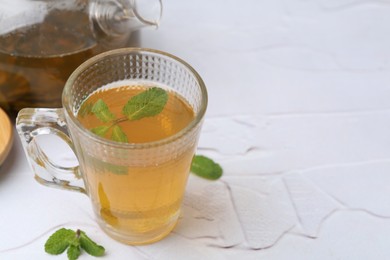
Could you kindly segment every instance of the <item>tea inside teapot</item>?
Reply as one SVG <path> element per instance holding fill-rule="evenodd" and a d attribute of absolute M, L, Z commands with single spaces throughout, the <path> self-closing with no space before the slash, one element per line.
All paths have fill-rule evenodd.
<path fill-rule="evenodd" d="M 151 21 L 142 18 L 137 10 L 137 1 L 125 0 L 120 1 L 114 0 L 48 0 L 42 1 L 30 0 L 10 0 L 6 8 L 0 10 L 5 10 L 7 14 L 2 16 L 0 11 L 0 106 L 13 116 L 21 109 L 25 107 L 60 107 L 62 90 L 65 82 L 69 76 L 82 62 L 95 55 L 107 50 L 130 46 L 132 32 L 144 26 L 157 25 L 161 15 L 161 0 L 157 0 L 152 7 L 160 11 L 155 13 L 156 19 Z M 12 6 L 17 10 L 9 11 Z M 147 9 L 144 4 L 141 9 Z M 18 11 L 21 6 L 25 8 Z M 0 7 L 5 3 L 1 2 Z"/>

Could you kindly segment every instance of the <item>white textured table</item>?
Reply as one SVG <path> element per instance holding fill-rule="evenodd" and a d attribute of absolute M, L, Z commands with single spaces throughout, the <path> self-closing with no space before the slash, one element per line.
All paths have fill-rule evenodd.
<path fill-rule="evenodd" d="M 49 234 L 60 227 L 83 229 L 108 250 L 105 259 L 340 259 L 390 259 L 390 5 L 388 1 L 340 0 L 295 0 L 191 1 L 165 0 L 164 18 L 158 31 L 144 30 L 140 35 L 140 46 L 155 48 L 170 52 L 186 60 L 196 68 L 203 77 L 209 90 L 210 103 L 198 151 L 217 159 L 225 170 L 224 178 L 214 183 L 191 176 L 180 222 L 172 234 L 162 241 L 152 245 L 135 247 L 123 245 L 107 237 L 97 226 L 87 197 L 76 193 L 47 188 L 35 183 L 18 140 L 5 163 L 0 169 L 0 259 L 66 259 L 66 255 L 52 257 L 44 253 L 43 246 Z M 69 155 L 61 148 L 57 156 L 65 158 Z M 83 254 L 79 259 L 90 259 L 89 255 Z"/>

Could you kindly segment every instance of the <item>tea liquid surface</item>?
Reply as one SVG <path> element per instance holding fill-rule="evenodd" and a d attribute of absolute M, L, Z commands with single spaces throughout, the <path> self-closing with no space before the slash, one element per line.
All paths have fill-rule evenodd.
<path fill-rule="evenodd" d="M 166 138 L 178 132 L 190 123 L 194 117 L 194 113 L 191 107 L 180 97 L 171 91 L 168 91 L 168 100 L 162 112 L 155 116 L 132 121 L 127 120 L 118 124 L 123 129 L 127 136 L 129 143 L 139 143 L 155 141 Z M 145 86 L 140 85 L 136 86 L 125 86 L 100 90 L 94 93 L 85 101 L 83 103 L 80 109 L 82 111 L 87 104 L 94 104 L 97 100 L 102 99 L 107 105 L 110 111 L 114 114 L 117 119 L 123 118 L 122 109 L 130 98 L 146 90 Z M 88 114 L 83 117 L 79 115 L 78 118 L 82 125 L 88 129 L 100 126 L 104 124 L 93 114 Z M 110 132 L 108 132 L 106 137 L 110 137 Z"/>

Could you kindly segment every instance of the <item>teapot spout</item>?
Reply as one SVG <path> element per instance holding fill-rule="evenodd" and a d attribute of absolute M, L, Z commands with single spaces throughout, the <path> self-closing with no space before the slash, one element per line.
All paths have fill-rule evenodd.
<path fill-rule="evenodd" d="M 153 27 L 158 28 L 162 15 L 163 7 L 162 0 L 89 0 L 89 12 L 91 23 L 93 26 L 93 30 L 99 34 L 103 32 L 105 35 L 112 36 L 118 36 L 126 34 L 132 31 L 138 30 L 144 27 Z"/>

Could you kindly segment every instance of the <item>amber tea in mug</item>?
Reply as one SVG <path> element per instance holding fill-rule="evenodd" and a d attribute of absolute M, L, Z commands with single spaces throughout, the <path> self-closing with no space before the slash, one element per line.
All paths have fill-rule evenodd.
<path fill-rule="evenodd" d="M 144 165 L 133 167 L 110 168 L 90 160 L 86 162 L 84 173 L 90 188 L 89 192 L 95 199 L 95 208 L 100 209 L 99 213 L 108 224 L 114 227 L 131 232 L 146 233 L 158 229 L 178 214 L 194 150 L 193 145 L 180 156 L 160 165 L 156 165 L 152 162 L 148 165 Z M 181 130 L 194 119 L 194 112 L 186 101 L 170 90 L 168 96 L 168 101 L 162 112 L 155 116 L 133 121 L 124 121 L 118 124 L 122 128 L 130 143 L 141 143 L 161 140 L 173 135 Z M 99 100 L 103 100 L 116 118 L 120 118 L 122 114 L 122 109 L 130 98 L 147 89 L 145 85 L 134 85 L 130 82 L 125 81 L 118 87 L 111 88 L 107 86 L 95 92 L 83 102 L 80 111 Z M 78 119 L 85 128 L 90 129 L 100 126 L 102 122 L 93 114 L 81 115 L 79 111 Z M 109 130 L 106 135 L 108 139 L 111 133 Z"/>
<path fill-rule="evenodd" d="M 178 219 L 192 159 L 194 155 L 204 114 L 207 106 L 207 93 L 203 81 L 193 68 L 185 62 L 172 55 L 154 50 L 128 48 L 108 52 L 97 56 L 82 64 L 69 78 L 64 89 L 62 102 L 64 108 L 56 109 L 22 109 L 17 117 L 17 128 L 23 143 L 27 156 L 35 172 L 35 178 L 42 184 L 81 191 L 90 197 L 97 221 L 103 230 L 115 239 L 130 244 L 142 244 L 154 242 L 166 236 L 174 227 Z M 164 89 L 168 98 L 163 110 L 158 114 L 138 120 L 118 120 L 114 122 L 127 138 L 126 142 L 113 141 L 110 137 L 112 133 L 114 121 L 105 123 L 110 129 L 103 134 L 97 135 L 92 131 L 102 125 L 102 121 L 92 113 L 83 113 L 99 100 L 103 100 L 115 119 L 123 117 L 122 109 L 132 97 L 156 87 Z M 79 166 L 66 168 L 54 164 L 42 152 L 34 138 L 41 134 L 55 134 L 70 144 L 78 158 Z"/>

